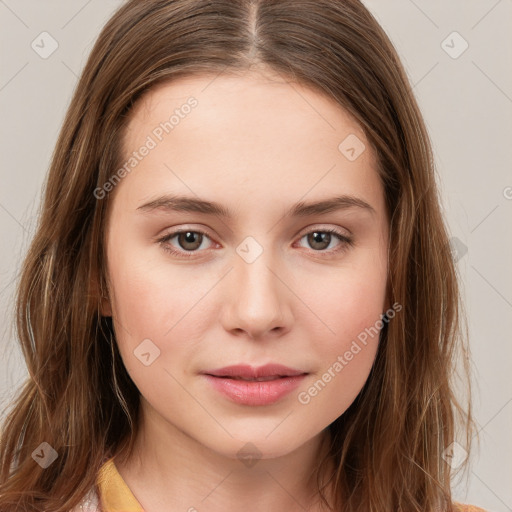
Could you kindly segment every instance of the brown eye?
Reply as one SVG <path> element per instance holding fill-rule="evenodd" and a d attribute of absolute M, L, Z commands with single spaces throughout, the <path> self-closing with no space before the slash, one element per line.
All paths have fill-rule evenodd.
<path fill-rule="evenodd" d="M 177 240 L 180 247 L 181 248 L 187 251 L 194 251 L 200 247 L 203 239 L 203 234 L 198 232 L 190 231 L 185 231 L 177 234 Z"/>
<path fill-rule="evenodd" d="M 324 230 L 314 230 L 302 236 L 301 239 L 305 238 L 309 247 L 315 252 L 335 253 L 344 250 L 353 243 L 352 238 L 346 236 L 334 229 L 326 229 Z M 327 250 L 331 244 L 331 243 L 337 239 L 339 243 L 335 247 L 331 247 L 331 250 Z"/>
<path fill-rule="evenodd" d="M 189 230 L 180 230 L 169 234 L 158 240 L 163 249 L 175 256 L 184 257 L 193 257 L 202 253 L 201 246 L 205 240 L 210 240 L 210 237 L 205 233 L 201 231 Z M 176 242 L 172 241 L 176 238 Z"/>
<path fill-rule="evenodd" d="M 326 249 L 329 245 L 332 237 L 331 233 L 316 231 L 307 234 L 308 242 L 313 249 L 318 250 L 322 250 Z"/>

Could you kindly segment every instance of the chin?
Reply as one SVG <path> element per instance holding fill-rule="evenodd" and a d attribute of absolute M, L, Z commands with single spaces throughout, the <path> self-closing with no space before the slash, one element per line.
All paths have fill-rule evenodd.
<path fill-rule="evenodd" d="M 265 421 L 259 425 L 255 425 L 256 421 L 252 417 L 250 425 L 237 428 L 232 426 L 227 429 L 233 437 L 227 435 L 209 436 L 201 443 L 210 449 L 227 458 L 236 459 L 242 462 L 262 459 L 274 459 L 286 456 L 303 446 L 314 441 L 315 436 L 319 435 L 322 431 L 312 433 L 311 436 L 307 436 L 305 430 L 297 425 L 292 429 L 279 425 L 279 421 Z M 245 464 L 250 467 L 251 463 Z"/>

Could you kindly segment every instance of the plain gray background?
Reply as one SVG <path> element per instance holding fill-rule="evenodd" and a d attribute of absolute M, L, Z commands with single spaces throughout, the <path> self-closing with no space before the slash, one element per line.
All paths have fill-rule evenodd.
<path fill-rule="evenodd" d="M 474 374 L 474 412 L 481 431 L 481 450 L 473 454 L 468 478 L 454 483 L 455 498 L 497 512 L 512 511 L 512 338 L 512 229 L 512 0 L 365 0 L 366 4 L 375 15 L 394 43 L 406 67 L 432 138 L 445 211 L 458 264 L 468 317 Z M 95 39 L 109 16 L 122 2 L 118 0 L 0 0 L 1 48 L 0 102 L 1 122 L 0 228 L 3 249 L 0 255 L 1 354 L 0 373 L 0 406 L 4 408 L 27 373 L 12 331 L 12 301 L 21 261 L 34 231 L 42 186 L 59 130 L 79 74 Z M 59 44 L 52 54 L 43 59 L 40 53 L 51 50 L 53 45 Z"/>

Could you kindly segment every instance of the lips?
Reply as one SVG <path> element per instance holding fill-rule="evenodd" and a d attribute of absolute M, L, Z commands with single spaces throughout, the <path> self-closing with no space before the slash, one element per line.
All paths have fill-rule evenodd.
<path fill-rule="evenodd" d="M 252 381 L 267 381 L 287 377 L 292 377 L 306 374 L 307 372 L 291 368 L 278 364 L 269 364 L 259 367 L 254 367 L 247 365 L 235 365 L 207 371 L 202 373 L 216 377 L 232 378 L 232 379 Z"/>
<path fill-rule="evenodd" d="M 212 387 L 230 400 L 241 405 L 258 406 L 270 405 L 279 401 L 299 386 L 308 373 L 278 364 L 269 364 L 261 367 L 253 367 L 245 365 L 236 365 L 202 372 L 206 380 Z"/>

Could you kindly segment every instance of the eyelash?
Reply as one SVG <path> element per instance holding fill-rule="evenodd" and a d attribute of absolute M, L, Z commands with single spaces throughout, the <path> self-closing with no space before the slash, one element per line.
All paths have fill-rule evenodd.
<path fill-rule="evenodd" d="M 201 230 L 181 229 L 168 234 L 157 240 L 165 252 L 166 251 L 172 255 L 187 258 L 193 258 L 199 251 L 179 251 L 171 247 L 168 242 L 177 235 L 188 232 L 200 234 L 208 238 L 210 238 L 208 234 Z M 312 233 L 326 233 L 335 235 L 342 243 L 338 249 L 328 251 L 322 250 L 311 250 L 315 253 L 325 253 L 331 255 L 336 255 L 346 250 L 354 244 L 353 238 L 347 236 L 332 227 L 327 229 L 314 229 L 303 234 L 299 239 L 299 240 Z"/>

